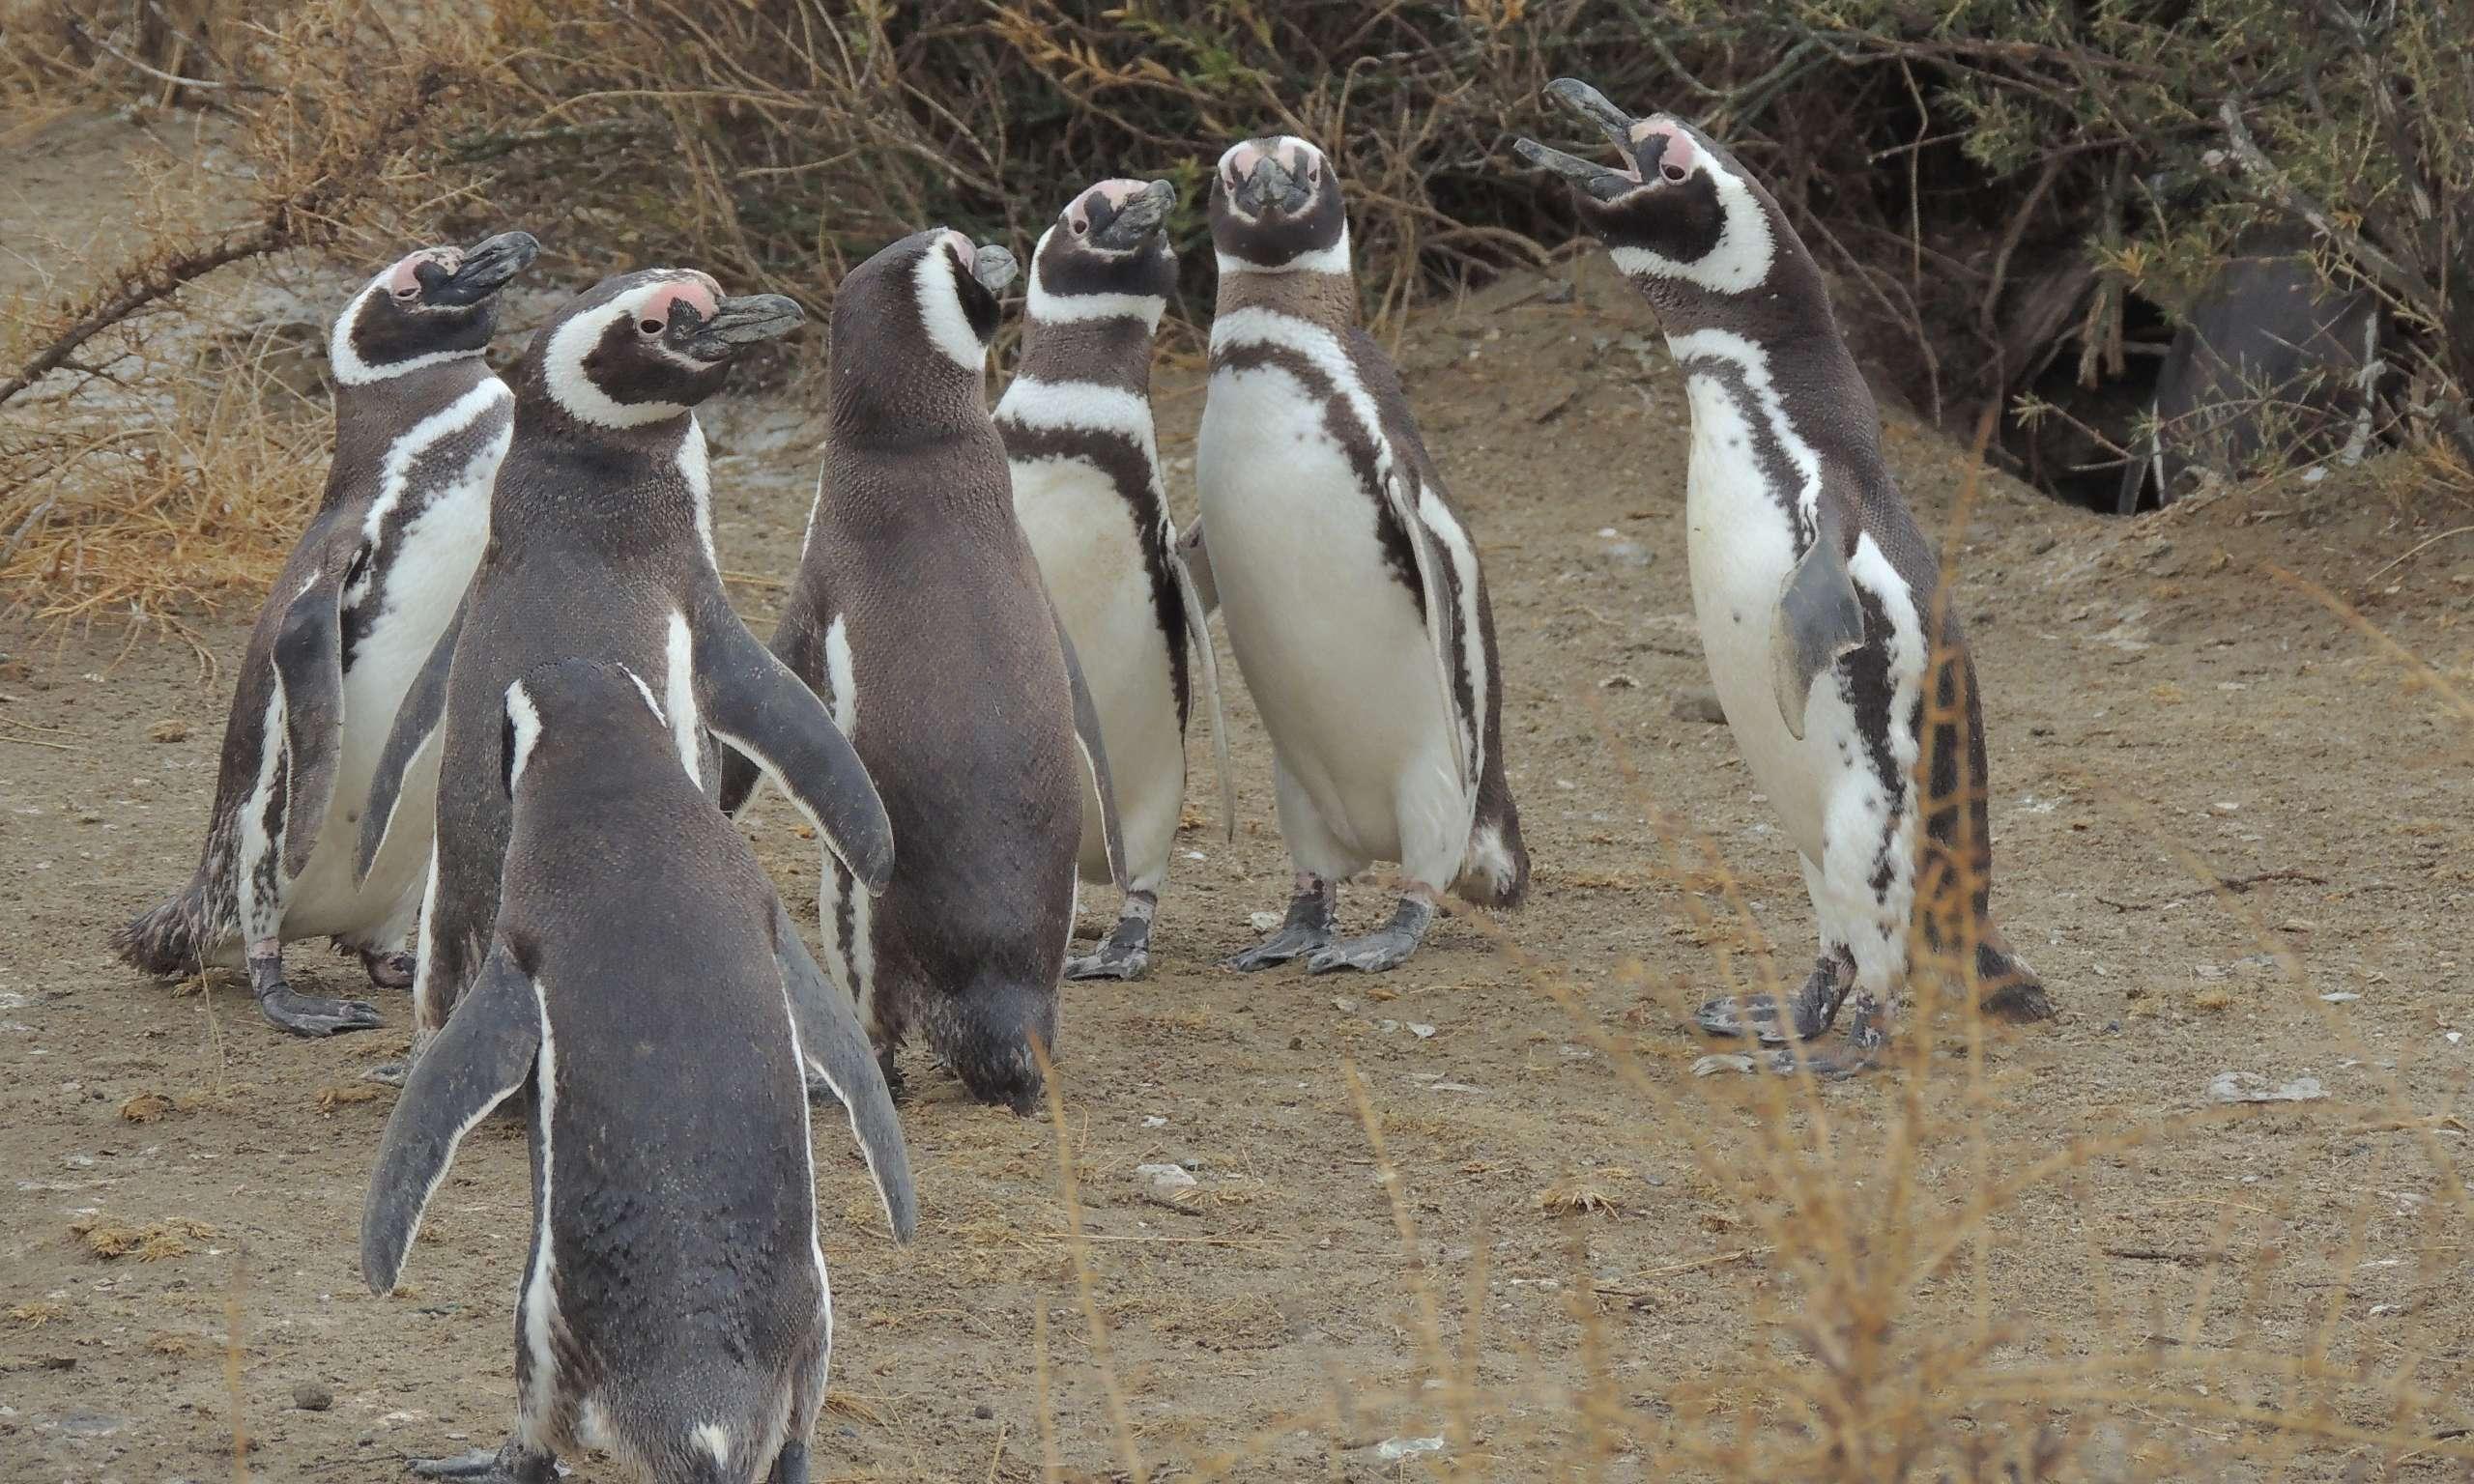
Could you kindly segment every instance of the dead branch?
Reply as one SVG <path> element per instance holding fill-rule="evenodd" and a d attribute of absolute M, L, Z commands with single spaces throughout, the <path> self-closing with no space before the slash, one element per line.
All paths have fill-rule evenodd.
<path fill-rule="evenodd" d="M 0 406 L 55 370 L 70 365 L 76 352 L 93 337 L 178 292 L 182 287 L 228 264 L 275 250 L 286 244 L 281 230 L 272 221 L 262 222 L 219 243 L 127 271 L 114 288 L 66 326 L 6 381 L 0 383 Z"/>

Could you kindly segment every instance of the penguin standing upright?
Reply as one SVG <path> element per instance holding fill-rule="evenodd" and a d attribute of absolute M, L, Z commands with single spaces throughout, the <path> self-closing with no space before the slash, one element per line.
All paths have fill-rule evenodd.
<path fill-rule="evenodd" d="M 1565 78 L 1548 90 L 1607 131 L 1625 161 L 1612 170 L 1522 139 L 1520 156 L 1571 181 L 1581 221 L 1605 242 L 1615 264 L 1654 305 L 1685 384 L 1693 420 L 1685 500 L 1690 577 L 1705 653 L 1722 708 L 1755 781 L 1769 795 L 1798 849 L 1822 937 L 1817 966 L 1784 1010 L 1763 995 L 1705 1004 L 1700 1022 L 1713 1033 L 1808 1039 L 1827 1029 L 1852 992 L 1854 1058 L 1812 1058 L 1822 1071 L 1855 1070 L 1882 1044 L 1884 1008 L 1906 978 L 1912 918 L 1931 940 L 1952 923 L 1974 949 L 1973 977 L 1985 1008 L 2022 1020 L 2053 1013 L 2039 980 L 2011 952 L 1990 918 L 1987 757 L 1972 662 L 1957 619 L 1940 596 L 1940 567 L 1881 456 L 1879 411 L 1835 325 L 1821 271 L 1772 198 L 1723 147 L 1671 115 L 1632 119 L 1585 84 Z M 1920 825 L 1940 855 L 1919 913 Z M 1929 768 L 1929 797 L 1917 799 L 1918 758 Z"/>
<path fill-rule="evenodd" d="M 1307 955 L 1309 971 L 1390 969 L 1406 960 L 1431 923 L 1444 890 L 1489 907 L 1516 906 L 1528 890 L 1529 865 L 1502 756 L 1501 680 L 1492 617 L 1477 552 L 1420 437 L 1395 368 L 1359 324 L 1341 188 L 1323 154 L 1305 141 L 1281 136 L 1238 143 L 1219 159 L 1209 205 L 1220 277 L 1195 471 L 1213 581 L 1233 651 L 1273 742 L 1279 820 L 1297 876 L 1284 924 L 1229 964 L 1255 970 Z M 1388 927 L 1363 937 L 1333 941 L 1337 882 L 1377 860 L 1400 861 L 1409 884 Z"/>
<path fill-rule="evenodd" d="M 411 981 L 403 943 L 416 912 L 428 842 L 426 821 L 355 876 L 356 835 L 397 708 L 456 608 L 484 547 L 492 481 L 510 438 L 512 395 L 481 358 L 494 330 L 500 290 L 539 252 L 531 235 L 510 231 L 470 248 L 427 247 L 406 255 L 368 282 L 334 320 L 329 343 L 337 415 L 334 451 L 321 505 L 282 569 L 252 631 L 227 723 L 211 822 L 198 867 L 186 890 L 121 928 L 111 945 L 132 967 L 166 976 L 245 964 L 259 1009 L 276 1027 L 309 1037 L 380 1025 L 371 1004 L 298 994 L 284 979 L 281 944 L 319 935 L 359 956 L 372 983 L 400 988 Z M 431 758 L 403 785 L 425 799 L 437 773 Z"/>
<path fill-rule="evenodd" d="M 915 1025 L 976 1099 L 1031 1113 L 1044 1086 L 1030 1043 L 1054 1046 L 1058 981 L 1073 923 L 1084 771 L 1092 774 L 1112 878 L 1124 889 L 1124 859 L 1098 720 L 1012 504 L 1006 454 L 984 397 L 985 357 L 1015 259 L 950 230 L 926 230 L 884 248 L 843 279 L 833 302 L 826 464 L 773 648 L 817 690 L 857 747 L 884 801 L 900 849 L 880 899 L 855 891 L 845 863 L 827 858 L 819 895 L 826 968 L 857 1004 L 893 1081 L 892 1051 Z M 722 807 L 736 813 L 755 780 L 743 765 L 724 785 Z"/>
<path fill-rule="evenodd" d="M 704 272 L 659 269 L 612 277 L 565 305 L 536 333 L 516 375 L 514 437 L 497 480 L 488 545 L 459 617 L 440 642 L 398 717 L 362 828 L 361 865 L 382 856 L 405 803 L 387 786 L 444 725 L 442 780 L 415 986 L 416 1047 L 440 1028 L 480 963 L 499 899 L 510 811 L 496 771 L 506 686 L 537 665 L 572 656 L 622 664 L 655 687 L 686 773 L 710 793 L 717 785 L 715 736 L 782 780 L 830 850 L 872 891 L 883 886 L 894 850 L 882 808 L 857 757 L 811 693 L 748 632 L 726 599 L 712 545 L 706 446 L 692 409 L 721 388 L 741 350 L 795 329 L 803 315 L 782 296 L 725 297 Z"/>
<path fill-rule="evenodd" d="M 1115 928 L 1095 954 L 1067 960 L 1066 977 L 1136 979 L 1147 968 L 1149 935 L 1182 815 L 1186 779 L 1186 735 L 1198 677 L 1211 704 L 1224 827 L 1233 831 L 1225 735 L 1203 602 L 1178 553 L 1158 457 L 1149 393 L 1152 338 L 1176 278 L 1176 258 L 1163 229 L 1176 195 L 1171 183 L 1111 180 L 1089 186 L 1070 203 L 1033 251 L 1020 363 L 993 414 L 1010 462 L 1014 505 L 1083 671 L 1102 725 L 1128 858 L 1129 888 Z M 1099 802 L 1086 788 L 1079 871 L 1086 883 L 1109 879 Z"/>
<path fill-rule="evenodd" d="M 517 1305 L 517 1428 L 502 1449 L 416 1467 L 422 1474 L 497 1484 L 551 1484 L 559 1452 L 597 1449 L 656 1484 L 806 1484 L 808 1445 L 824 1389 L 832 1328 L 804 1084 L 813 1076 L 842 1099 L 899 1241 L 912 1236 L 916 1208 L 899 1119 L 849 1005 L 824 983 L 752 850 L 677 766 L 677 742 L 650 683 L 618 666 L 573 659 L 531 670 L 504 690 L 486 784 L 511 800 L 506 879 L 488 956 L 460 1009 L 415 1068 L 388 1123 L 365 1200 L 360 1241 L 363 1276 L 373 1293 L 390 1293 L 460 1139 L 503 1099 L 529 1088 L 535 1220 Z"/>

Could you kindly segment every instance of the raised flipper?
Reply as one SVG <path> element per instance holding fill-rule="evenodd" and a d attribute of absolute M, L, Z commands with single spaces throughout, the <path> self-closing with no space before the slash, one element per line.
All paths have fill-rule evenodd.
<path fill-rule="evenodd" d="M 1074 645 L 1059 620 L 1055 626 L 1071 693 L 1077 738 L 1099 803 L 1103 841 L 1112 882 L 1121 895 L 1131 888 L 1118 811 L 1096 705 L 1088 690 Z"/>
<path fill-rule="evenodd" d="M 1214 756 L 1220 788 L 1223 840 L 1232 843 L 1235 837 L 1235 806 L 1228 736 L 1219 683 L 1215 649 L 1208 626 L 1209 606 L 1184 554 L 1185 543 L 1182 539 L 1170 554 L 1170 564 L 1177 582 L 1210 709 L 1213 734 Z"/>
<path fill-rule="evenodd" d="M 872 895 L 881 895 L 892 875 L 895 844 L 888 815 L 863 762 L 812 689 L 750 634 L 716 589 L 695 628 L 695 684 L 705 727 L 760 769 L 806 813 L 826 847 Z"/>
<path fill-rule="evenodd" d="M 1864 642 L 1864 614 L 1849 569 L 1850 551 L 1826 497 L 1820 511 L 1815 540 L 1789 574 L 1772 623 L 1770 666 L 1776 702 L 1790 733 L 1799 741 L 1805 734 L 1805 715 L 1814 680 Z"/>
<path fill-rule="evenodd" d="M 460 603 L 401 702 L 372 779 L 366 811 L 362 817 L 355 864 L 356 885 L 365 878 L 388 836 L 406 776 L 416 759 L 436 733 L 445 710 L 450 672 L 467 608 Z"/>
<path fill-rule="evenodd" d="M 1203 614 L 1207 616 L 1218 605 L 1215 574 L 1208 552 L 1202 520 L 1198 517 L 1177 540 L 1172 553 L 1180 561 L 1190 579 Z"/>
<path fill-rule="evenodd" d="M 855 1137 L 877 1186 L 897 1241 L 907 1242 L 916 1231 L 916 1202 L 904 1134 L 876 1051 L 847 997 L 826 981 L 778 899 L 774 904 L 774 932 L 777 960 L 801 1047 L 810 1069 L 824 1079 L 849 1115 Z"/>
<path fill-rule="evenodd" d="M 315 846 L 333 788 L 343 717 L 339 581 L 330 574 L 313 577 L 290 604 L 274 641 L 273 662 L 284 695 L 288 783 L 282 865 L 286 877 L 299 876 Z"/>
<path fill-rule="evenodd" d="M 427 1204 L 464 1136 L 533 1073 L 543 1036 L 542 1011 L 532 982 L 503 944 L 496 947 L 442 1031 L 417 1059 L 387 1126 L 364 1204 L 360 1249 L 364 1279 L 373 1293 L 384 1295 L 393 1290 Z"/>
<path fill-rule="evenodd" d="M 1434 536 L 1422 516 L 1408 477 L 1395 464 L 1382 480 L 1385 501 L 1408 539 L 1423 598 L 1445 715 L 1454 719 L 1448 728 L 1452 743 L 1456 784 L 1465 793 L 1470 785 L 1468 736 L 1457 719 L 1456 687 L 1458 628 L 1450 586 L 1442 578 L 1443 562 L 1435 548 Z"/>

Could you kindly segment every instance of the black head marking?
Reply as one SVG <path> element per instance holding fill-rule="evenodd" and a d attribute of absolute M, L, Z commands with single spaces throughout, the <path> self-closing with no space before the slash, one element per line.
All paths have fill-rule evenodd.
<path fill-rule="evenodd" d="M 1223 154 L 1215 172 L 1209 210 L 1215 244 L 1223 266 L 1273 271 L 1305 269 L 1347 271 L 1347 219 L 1339 181 L 1323 153 L 1307 141 L 1285 135 L 1245 140 Z"/>
<path fill-rule="evenodd" d="M 1165 230 L 1167 215 L 1176 204 L 1175 186 L 1167 181 L 1110 180 L 1095 184 L 1078 195 L 1041 241 L 1034 256 L 1029 315 L 1035 319 L 1076 316 L 1076 307 L 1065 300 L 1111 296 L 1131 296 L 1165 302 L 1175 288 L 1177 261 Z"/>
<path fill-rule="evenodd" d="M 526 358 L 527 392 L 545 396 L 578 422 L 611 428 L 641 426 L 678 417 L 721 389 L 737 356 L 750 346 L 789 333 L 803 321 L 797 303 L 778 295 L 724 297 L 712 277 L 693 271 L 655 269 L 609 278 L 570 302 L 537 333 Z"/>
<path fill-rule="evenodd" d="M 500 290 L 537 256 L 539 243 L 521 231 L 495 236 L 468 249 L 450 245 L 421 248 L 397 261 L 369 283 L 339 321 L 330 348 L 335 376 L 345 385 L 364 385 L 446 358 L 478 355 L 494 333 Z"/>
<path fill-rule="evenodd" d="M 890 243 L 846 276 L 836 292 L 832 315 L 831 396 L 837 426 L 886 431 L 905 423 L 916 430 L 961 415 L 986 416 L 984 379 L 987 348 L 1001 319 L 1000 294 L 1016 273 L 1014 257 L 1000 245 L 975 245 L 960 232 L 936 227 Z"/>

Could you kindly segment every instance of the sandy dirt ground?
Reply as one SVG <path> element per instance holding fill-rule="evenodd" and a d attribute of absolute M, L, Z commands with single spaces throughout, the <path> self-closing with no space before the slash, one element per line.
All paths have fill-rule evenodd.
<path fill-rule="evenodd" d="M 1241 829 L 1222 844 L 1197 728 L 1192 813 L 1144 983 L 1066 987 L 1061 1125 L 976 1108 L 914 1048 L 906 1121 L 924 1217 L 914 1247 L 893 1247 L 844 1129 L 819 1122 L 819 1203 L 837 1304 L 832 1405 L 819 1430 L 820 1479 L 1040 1479 L 1044 1393 L 1068 1477 L 1126 1475 L 1067 1241 L 1057 1140 L 1071 1141 L 1092 1281 L 1135 1445 L 1155 1478 L 1248 1450 L 1239 1477 L 1384 1479 L 1422 1470 L 1380 1444 L 1438 1434 L 1414 1271 L 1425 1273 L 1446 1343 L 1479 1356 L 1478 1477 L 1545 1478 L 1590 1376 L 1642 1415 L 1752 1351 L 1781 1287 L 1695 1150 L 1751 1149 L 1753 1080 L 1693 1076 L 1685 1011 L 1719 983 L 1686 879 L 1665 868 L 1652 809 L 1709 840 L 1790 969 L 1807 959 L 1810 921 L 1791 849 L 1701 702 L 1681 528 L 1686 409 L 1645 305 L 1587 265 L 1568 300 L 1556 279 L 1521 280 L 1413 317 L 1398 344 L 1408 388 L 1486 559 L 1502 641 L 1506 747 L 1538 877 L 1532 903 L 1498 926 L 1574 991 L 1561 1009 L 1473 923 L 1445 923 L 1410 966 L 1379 980 L 1217 969 L 1286 894 L 1265 738 L 1230 666 Z M 2361 476 L 2269 484 L 2137 525 L 2098 519 L 1993 479 L 1966 539 L 1957 594 L 1975 642 L 1993 739 L 1998 915 L 2054 989 L 2062 1018 L 1997 1041 L 1982 1123 L 2010 1169 L 2091 1131 L 2191 1118 L 2219 1072 L 2320 1080 L 2331 1097 L 2192 1124 L 2030 1189 L 1990 1220 L 1998 1364 L 2086 1360 L 2171 1335 L 2201 1348 L 2297 1356 L 2314 1344 L 2374 1381 L 2409 1367 L 2428 1400 L 2403 1421 L 2464 1428 L 2474 1384 L 2465 1231 L 2431 1155 L 2462 1158 L 2474 887 L 2469 732 L 2373 644 L 2267 569 L 2324 581 L 2462 686 L 2474 654 L 2474 549 L 2462 535 L 2387 565 L 2467 514 L 2444 496 L 2402 504 Z M 388 1029 L 321 1043 L 275 1035 L 232 978 L 190 988 L 149 983 L 110 959 L 105 934 L 187 875 L 207 810 L 246 602 L 198 621 L 205 649 L 10 621 L 0 649 L 0 1480 L 120 1484 L 231 1478 L 236 1408 L 257 1479 L 388 1480 L 408 1456 L 497 1442 L 512 1414 L 511 1302 L 530 1222 L 521 1129 L 492 1124 L 467 1141 L 395 1298 L 367 1295 L 354 1254 L 364 1179 L 393 1095 L 359 1079 L 406 1045 L 407 1000 L 380 992 Z M 718 545 L 760 634 L 794 558 L 814 456 L 796 388 L 738 398 L 712 418 Z M 2462 1478 L 2463 1464 L 2391 1455 L 2335 1439 L 2284 1465 L 2225 1461 L 2187 1476 Z M 1966 453 L 1895 422 L 1887 449 L 1927 529 L 1946 529 Z M 777 805 L 748 829 L 812 935 L 817 859 Z M 1160 414 L 1177 505 L 1189 510 L 1196 375 L 1164 367 Z M 1826 1115 L 1859 1144 L 1913 1085 L 1890 1071 L 1828 1089 Z M 1408 1262 L 1343 1066 L 1361 1073 L 1418 1230 Z M 1964 1158 L 1947 1149 L 1926 1158 L 1912 1218 L 1947 1219 L 1970 1196 Z M 1187 1211 L 1147 1202 L 1134 1169 L 1189 1161 L 1202 1200 Z M 292 952 L 296 985 L 361 995 L 358 969 L 307 943 Z M 1956 1322 L 1971 1295 L 1926 1283 L 1904 1323 Z M 1610 1066 L 1609 1044 L 1634 1051 L 1669 1097 L 1647 1101 Z M 1370 925 L 1390 897 L 1370 882 L 1345 894 L 1346 920 Z M 1603 1477 L 1661 1477 L 1657 1458 L 1618 1449 Z M 2342 1400 L 2362 1426 L 2387 1421 L 2379 1384 Z M 1585 1184 L 1603 1198 L 1579 1213 L 1539 1204 Z M 2088 1411 L 2060 1400 L 2036 1414 L 2067 1430 Z M 2194 867 L 2244 884 L 2211 897 Z"/>

